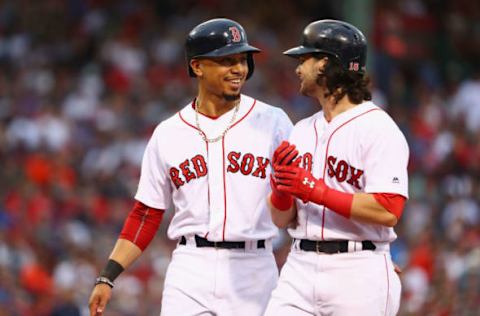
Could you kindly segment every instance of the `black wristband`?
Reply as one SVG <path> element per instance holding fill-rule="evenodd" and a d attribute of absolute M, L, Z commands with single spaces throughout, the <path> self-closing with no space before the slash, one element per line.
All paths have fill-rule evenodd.
<path fill-rule="evenodd" d="M 106 278 L 112 282 L 124 271 L 124 268 L 117 262 L 111 259 L 109 259 L 105 267 L 100 274 L 101 277 L 105 277 Z"/>

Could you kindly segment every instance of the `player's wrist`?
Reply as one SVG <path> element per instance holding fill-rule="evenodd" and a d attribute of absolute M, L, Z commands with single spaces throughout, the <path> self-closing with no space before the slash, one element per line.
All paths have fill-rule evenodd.
<path fill-rule="evenodd" d="M 350 193 L 342 192 L 325 186 L 325 189 L 323 193 L 323 205 L 329 209 L 346 218 L 351 218 L 351 211 L 353 200 L 354 194 Z"/>
<path fill-rule="evenodd" d="M 323 205 L 329 209 L 346 218 L 350 218 L 351 214 L 351 209 L 353 201 L 353 194 L 339 191 L 331 188 L 326 185 L 322 178 L 315 181 L 315 185 L 311 192 L 310 192 L 307 200 L 314 203 L 319 205 Z"/>
<path fill-rule="evenodd" d="M 100 284 L 106 284 L 113 288 L 115 279 L 124 271 L 124 269 L 122 265 L 116 261 L 112 259 L 109 259 L 106 265 L 99 275 L 95 281 L 95 285 Z"/>
<path fill-rule="evenodd" d="M 323 192 L 325 185 L 322 179 L 317 179 L 311 175 L 311 173 L 305 170 L 304 170 L 299 179 L 304 179 L 302 183 L 303 184 L 302 189 L 299 193 L 298 197 L 305 203 L 312 202 L 318 204 L 323 204 Z"/>
<path fill-rule="evenodd" d="M 280 211 L 286 211 L 290 209 L 293 205 L 293 203 L 294 199 L 292 195 L 287 193 L 282 192 L 278 189 L 274 179 L 272 175 L 270 179 L 270 184 L 272 191 L 269 198 L 270 200 L 271 205 L 275 208 Z"/>
<path fill-rule="evenodd" d="M 97 277 L 94 284 L 96 285 L 94 286 L 101 284 L 105 284 L 112 288 L 114 287 L 114 282 L 109 279 L 105 277 L 100 276 L 98 277 Z"/>
<path fill-rule="evenodd" d="M 289 194 L 283 193 L 279 191 L 272 191 L 271 195 L 270 196 L 270 201 L 273 207 L 280 211 L 288 211 L 293 205 L 294 200 L 292 196 Z"/>

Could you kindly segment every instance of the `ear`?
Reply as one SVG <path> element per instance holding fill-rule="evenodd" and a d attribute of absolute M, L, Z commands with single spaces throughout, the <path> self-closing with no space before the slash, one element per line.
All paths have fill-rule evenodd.
<path fill-rule="evenodd" d="M 315 64 L 315 68 L 318 75 L 323 74 L 326 66 L 328 62 L 328 57 L 324 57 L 322 58 L 317 60 Z"/>
<path fill-rule="evenodd" d="M 201 69 L 200 61 L 197 59 L 191 59 L 190 62 L 190 66 L 197 77 L 201 77 L 203 75 L 203 71 Z"/>

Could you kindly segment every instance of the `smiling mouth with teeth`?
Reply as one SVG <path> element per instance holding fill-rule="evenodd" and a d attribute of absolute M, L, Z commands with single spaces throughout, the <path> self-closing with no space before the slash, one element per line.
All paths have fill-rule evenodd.
<path fill-rule="evenodd" d="M 232 85 L 236 86 L 240 86 L 242 81 L 239 79 L 236 79 L 232 80 L 228 80 L 228 82 Z"/>

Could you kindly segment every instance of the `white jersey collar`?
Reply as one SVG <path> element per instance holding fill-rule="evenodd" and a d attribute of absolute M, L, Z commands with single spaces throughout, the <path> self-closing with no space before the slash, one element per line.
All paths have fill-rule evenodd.
<path fill-rule="evenodd" d="M 357 116 L 372 110 L 380 110 L 380 108 L 370 101 L 364 101 L 364 102 L 353 107 L 344 112 L 343 112 L 336 116 L 329 122 L 326 121 L 323 111 L 321 113 L 322 118 L 321 119 L 325 121 L 326 124 L 332 126 L 336 126 L 340 125 L 353 118 Z"/>

